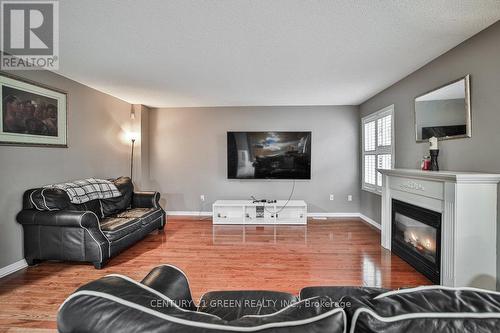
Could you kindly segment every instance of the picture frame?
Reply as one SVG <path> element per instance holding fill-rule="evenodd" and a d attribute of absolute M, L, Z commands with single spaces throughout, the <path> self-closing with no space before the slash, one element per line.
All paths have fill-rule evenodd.
<path fill-rule="evenodd" d="M 0 71 L 0 145 L 67 148 L 67 125 L 68 99 L 67 92 Z"/>

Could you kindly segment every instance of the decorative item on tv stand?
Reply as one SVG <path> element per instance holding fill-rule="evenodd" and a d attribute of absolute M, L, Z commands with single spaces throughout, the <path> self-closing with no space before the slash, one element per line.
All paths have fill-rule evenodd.
<path fill-rule="evenodd" d="M 294 225 L 303 225 L 307 224 L 307 205 L 305 201 L 301 200 L 291 200 L 287 202 L 287 200 L 218 200 L 213 205 L 213 224 L 246 225 L 285 225 L 289 224 Z"/>

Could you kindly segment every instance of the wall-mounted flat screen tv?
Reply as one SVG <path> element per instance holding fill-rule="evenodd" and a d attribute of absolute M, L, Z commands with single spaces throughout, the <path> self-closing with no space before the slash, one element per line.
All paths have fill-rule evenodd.
<path fill-rule="evenodd" d="M 228 179 L 311 179 L 311 132 L 281 132 L 227 132 L 227 151 Z"/>

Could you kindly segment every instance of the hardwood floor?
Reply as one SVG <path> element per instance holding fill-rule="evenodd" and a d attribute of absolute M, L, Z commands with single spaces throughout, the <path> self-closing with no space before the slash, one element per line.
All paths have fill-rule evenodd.
<path fill-rule="evenodd" d="M 213 226 L 209 220 L 198 221 L 170 217 L 164 233 L 154 233 L 110 261 L 103 270 L 95 270 L 91 264 L 44 262 L 37 266 L 22 270 L 0 280 L 0 332 L 42 332 L 55 331 L 58 305 L 80 285 L 107 274 L 116 273 L 127 275 L 139 281 L 155 266 L 164 263 L 175 264 L 187 273 L 195 301 L 204 293 L 211 290 L 259 289 L 277 290 L 296 293 L 304 286 L 321 285 L 345 285 L 380 286 L 388 288 L 407 287 L 432 283 L 399 258 L 380 247 L 380 233 L 372 227 L 356 219 L 321 221 L 310 220 L 307 226 L 250 227 L 234 226 Z"/>

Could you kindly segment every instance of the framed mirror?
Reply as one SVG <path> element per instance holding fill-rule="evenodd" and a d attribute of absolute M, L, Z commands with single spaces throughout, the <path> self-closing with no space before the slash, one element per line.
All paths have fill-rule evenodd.
<path fill-rule="evenodd" d="M 471 137 L 471 114 L 470 91 L 470 75 L 466 76 L 419 96 L 415 98 L 415 118 L 416 142 L 427 142 L 430 138 L 434 136 L 441 140 Z"/>

